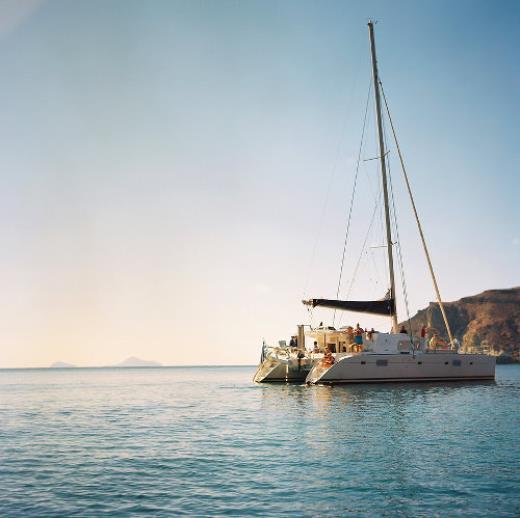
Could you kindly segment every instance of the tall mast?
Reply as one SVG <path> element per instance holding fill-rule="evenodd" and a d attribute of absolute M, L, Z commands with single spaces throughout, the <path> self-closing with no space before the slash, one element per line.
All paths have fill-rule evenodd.
<path fill-rule="evenodd" d="M 381 104 L 379 83 L 374 34 L 374 23 L 369 20 L 368 27 L 371 53 L 373 80 L 374 87 L 379 146 L 382 179 L 384 200 L 385 212 L 387 246 L 390 281 L 390 296 L 394 301 L 395 308 L 395 282 L 394 269 L 391 228 L 390 214 L 388 192 L 386 162 L 384 139 L 382 125 Z M 396 309 L 392 315 L 392 328 L 393 332 L 398 332 L 398 323 Z"/>

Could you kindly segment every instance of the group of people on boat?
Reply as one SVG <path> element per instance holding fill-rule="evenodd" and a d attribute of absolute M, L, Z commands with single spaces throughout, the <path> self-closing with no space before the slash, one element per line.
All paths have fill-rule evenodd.
<path fill-rule="evenodd" d="M 423 325 L 421 328 L 420 333 L 419 340 L 414 344 L 416 349 L 429 350 L 446 349 L 450 349 L 450 343 L 442 338 L 438 330 L 434 328 Z M 407 334 L 407 330 L 403 324 L 399 332 Z M 430 339 L 427 335 L 431 335 Z"/>
<path fill-rule="evenodd" d="M 325 334 L 332 333 L 340 333 L 340 338 L 337 337 L 331 341 L 327 341 L 327 343 L 319 344 L 315 340 L 313 349 L 309 352 L 316 353 L 321 353 L 352 352 L 361 352 L 367 340 L 372 341 L 375 337 L 376 331 L 372 327 L 370 330 L 362 328 L 358 322 L 355 327 L 349 325 L 337 330 L 332 327 L 324 328 L 322 322 L 318 330 L 324 330 Z"/>
<path fill-rule="evenodd" d="M 450 349 L 450 343 L 442 338 L 439 333 L 435 328 L 428 328 L 424 325 L 421 330 L 421 344 L 425 349 L 427 343 L 427 348 L 431 350 L 444 349 Z M 428 341 L 427 336 L 428 332 L 431 332 L 431 337 Z M 458 345 L 458 341 L 455 339 L 455 345 Z"/>
<path fill-rule="evenodd" d="M 359 323 L 357 323 L 355 328 L 352 326 L 347 326 L 342 329 L 346 341 L 340 341 L 338 345 L 340 352 L 352 352 L 357 353 L 362 352 L 365 340 L 373 340 L 373 339 L 376 332 L 373 327 L 370 331 L 361 327 Z M 334 364 L 335 360 L 333 353 L 336 353 L 336 344 L 330 343 L 324 346 L 323 351 L 321 351 L 317 341 L 315 341 L 312 353 L 318 353 L 323 352 L 323 357 L 322 362 L 325 365 L 330 365 Z"/>
<path fill-rule="evenodd" d="M 324 354 L 329 361 L 333 360 L 332 354 L 339 353 L 358 353 L 363 351 L 367 341 L 372 342 L 378 332 L 373 327 L 370 329 L 362 328 L 358 322 L 355 327 L 350 325 L 342 327 L 339 331 L 342 334 L 340 339 L 335 340 L 336 343 L 329 343 L 325 340 L 319 344 L 318 341 L 314 341 L 313 348 L 308 351 L 299 346 L 298 336 L 292 335 L 289 342 L 289 348 L 297 356 L 300 361 L 307 353 Z M 450 348 L 450 344 L 441 337 L 437 329 L 423 325 L 420 331 L 420 336 L 412 341 L 415 349 L 424 351 Z M 330 332 L 336 332 L 336 329 L 332 327 L 325 328 L 321 322 L 319 329 L 323 329 L 325 333 Z M 402 334 L 409 334 L 406 326 L 402 325 L 398 331 Z"/>
<path fill-rule="evenodd" d="M 346 331 L 347 343 L 341 347 L 345 350 L 340 352 L 361 352 L 363 349 L 364 339 L 372 340 L 375 331 L 373 328 L 369 331 L 366 329 L 361 328 L 359 323 L 357 323 L 355 329 L 351 326 L 347 326 Z"/>

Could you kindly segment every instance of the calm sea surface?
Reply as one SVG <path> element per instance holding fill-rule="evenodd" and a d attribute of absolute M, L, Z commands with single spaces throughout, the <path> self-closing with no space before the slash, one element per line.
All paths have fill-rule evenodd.
<path fill-rule="evenodd" d="M 252 384 L 252 367 L 42 370 L 0 370 L 0 516 L 97 516 L 109 513 L 113 515 L 264 516 L 520 516 L 520 366 L 497 366 L 497 383 L 408 384 L 320 387 Z"/>

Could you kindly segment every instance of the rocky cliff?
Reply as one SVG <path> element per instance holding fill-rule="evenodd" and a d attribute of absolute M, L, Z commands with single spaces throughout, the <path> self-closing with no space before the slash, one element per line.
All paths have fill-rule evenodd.
<path fill-rule="evenodd" d="M 453 333 L 462 345 L 462 350 L 466 352 L 482 352 L 509 357 L 520 361 L 520 287 L 510 289 L 502 290 L 489 290 L 477 295 L 463 298 L 457 301 L 444 303 L 448 319 Z M 438 329 L 441 335 L 447 338 L 447 334 L 438 304 L 431 302 L 427 308 L 419 311 L 411 320 L 412 333 L 416 336 L 423 325 Z M 403 322 L 404 326 L 409 327 L 408 322 Z"/>

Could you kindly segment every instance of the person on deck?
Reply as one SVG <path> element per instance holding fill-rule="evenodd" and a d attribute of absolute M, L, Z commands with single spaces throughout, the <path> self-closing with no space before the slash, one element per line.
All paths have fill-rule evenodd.
<path fill-rule="evenodd" d="M 327 364 L 330 365 L 334 364 L 335 360 L 331 352 L 328 348 L 326 348 L 324 354 L 324 358 L 323 356 L 322 362 L 327 365 Z"/>
<path fill-rule="evenodd" d="M 399 329 L 399 332 L 404 334 L 406 335 L 408 334 L 408 330 L 407 332 L 406 327 L 402 326 L 401 325 L 401 329 Z"/>
<path fill-rule="evenodd" d="M 361 328 L 360 327 L 358 322 L 354 335 L 354 339 L 356 346 L 356 351 L 359 352 L 361 351 L 363 343 L 363 329 Z"/>

